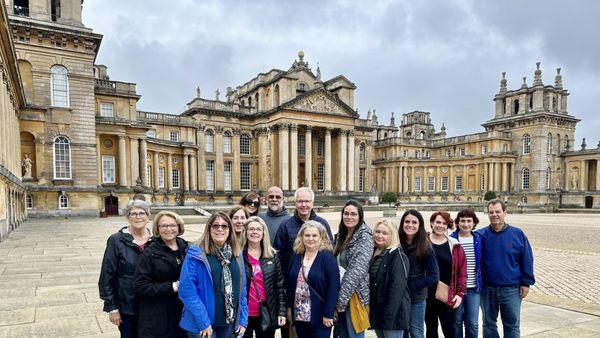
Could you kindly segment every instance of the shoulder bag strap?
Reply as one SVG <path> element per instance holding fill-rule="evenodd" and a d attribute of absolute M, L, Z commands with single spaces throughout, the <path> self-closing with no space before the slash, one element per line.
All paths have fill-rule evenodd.
<path fill-rule="evenodd" d="M 325 303 L 324 299 L 320 296 L 318 292 L 311 286 L 308 280 L 308 277 L 305 272 L 304 266 L 305 265 L 301 264 L 301 272 L 306 283 L 309 287 L 311 291 L 315 293 L 315 294 L 319 299 L 322 303 Z"/>

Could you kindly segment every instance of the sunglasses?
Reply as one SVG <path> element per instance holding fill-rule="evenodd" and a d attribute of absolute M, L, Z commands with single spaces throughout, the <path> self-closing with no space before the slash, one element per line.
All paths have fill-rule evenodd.
<path fill-rule="evenodd" d="M 223 229 L 224 230 L 228 229 L 231 226 L 228 224 L 223 224 L 213 223 L 212 225 L 211 223 L 211 228 L 215 230 Z"/>
<path fill-rule="evenodd" d="M 260 206 L 260 201 L 245 200 L 244 203 L 245 206 L 253 206 L 257 208 Z"/>

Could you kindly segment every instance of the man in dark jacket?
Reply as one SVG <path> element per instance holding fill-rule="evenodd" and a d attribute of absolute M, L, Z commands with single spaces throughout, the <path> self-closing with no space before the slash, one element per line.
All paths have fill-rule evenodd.
<path fill-rule="evenodd" d="M 268 209 L 267 212 L 260 213 L 259 217 L 263 219 L 267 225 L 268 228 L 271 245 L 273 245 L 277 231 L 282 223 L 289 219 L 291 216 L 287 209 L 285 208 L 283 191 L 278 186 L 273 186 L 267 190 L 267 205 Z"/>

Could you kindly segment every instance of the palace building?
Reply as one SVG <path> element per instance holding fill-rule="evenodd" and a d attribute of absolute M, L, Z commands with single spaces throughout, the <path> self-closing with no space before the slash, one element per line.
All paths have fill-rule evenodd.
<path fill-rule="evenodd" d="M 574 132 L 579 120 L 568 112 L 567 92 L 558 69 L 553 84 L 544 84 L 539 63 L 531 85 L 525 79 L 519 89 L 509 90 L 504 76 L 494 97 L 495 113 L 483 124 L 484 132 L 447 138 L 443 124 L 437 133 L 429 112 L 416 111 L 403 114 L 397 126 L 393 116 L 388 124 L 380 123 L 375 110 L 362 119 L 354 104 L 355 84 L 343 75 L 324 80 L 318 67 L 313 72 L 302 51 L 287 70 L 271 69 L 226 92 L 209 99 L 198 89 L 179 115 L 137 110 L 136 105 L 140 97 L 135 83 L 110 80 L 107 67 L 94 63 L 103 37 L 81 23 L 82 0 L 6 0 L 2 15 L 2 68 L 4 81 L 0 94 L 0 138 L 0 225 L 5 233 L 28 216 L 118 214 L 133 194 L 142 194 L 155 205 L 200 205 L 208 203 L 230 203 L 249 190 L 264 192 L 273 184 L 290 193 L 301 186 L 310 186 L 318 195 L 365 196 L 389 191 L 397 193 L 402 203 L 450 204 L 479 203 L 487 191 L 493 191 L 511 203 L 537 210 L 555 210 L 560 207 L 600 207 L 600 148 L 574 150 Z"/>

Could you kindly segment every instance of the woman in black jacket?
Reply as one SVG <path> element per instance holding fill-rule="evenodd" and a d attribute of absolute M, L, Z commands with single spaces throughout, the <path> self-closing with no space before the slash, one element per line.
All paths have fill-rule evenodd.
<path fill-rule="evenodd" d="M 243 338 L 252 338 L 255 331 L 257 338 L 274 338 L 275 330 L 280 326 L 285 325 L 286 315 L 285 292 L 283 282 L 283 274 L 278 256 L 272 247 L 267 225 L 260 217 L 252 216 L 246 221 L 243 238 L 246 243 L 243 254 L 247 278 L 248 311 L 249 315 L 248 325 Z M 261 303 L 267 308 L 268 318 L 261 318 Z M 262 328 L 261 321 L 269 326 L 266 330 Z"/>
<path fill-rule="evenodd" d="M 178 297 L 178 290 L 181 265 L 185 257 L 187 242 L 180 237 L 184 232 L 184 223 L 180 216 L 173 212 L 167 211 L 162 211 L 154 218 L 153 229 L 154 238 L 140 256 L 135 273 L 134 289 L 138 298 L 139 332 L 139 337 L 162 337 L 181 338 L 186 337 L 186 332 L 179 327 L 183 306 Z"/>
<path fill-rule="evenodd" d="M 98 286 L 100 298 L 104 301 L 103 310 L 109 313 L 109 320 L 118 327 L 122 338 L 131 337 L 138 337 L 138 320 L 133 283 L 135 270 L 138 258 L 151 236 L 151 231 L 145 227 L 150 217 L 150 206 L 144 201 L 135 199 L 127 203 L 125 214 L 130 224 L 109 237 L 103 258 Z"/>
<path fill-rule="evenodd" d="M 411 300 L 407 285 L 409 266 L 408 258 L 399 246 L 397 228 L 386 219 L 377 223 L 374 228 L 373 239 L 375 246 L 369 269 L 370 283 L 370 320 L 371 328 L 374 329 L 378 338 L 402 338 L 405 330 L 409 330 Z"/>

